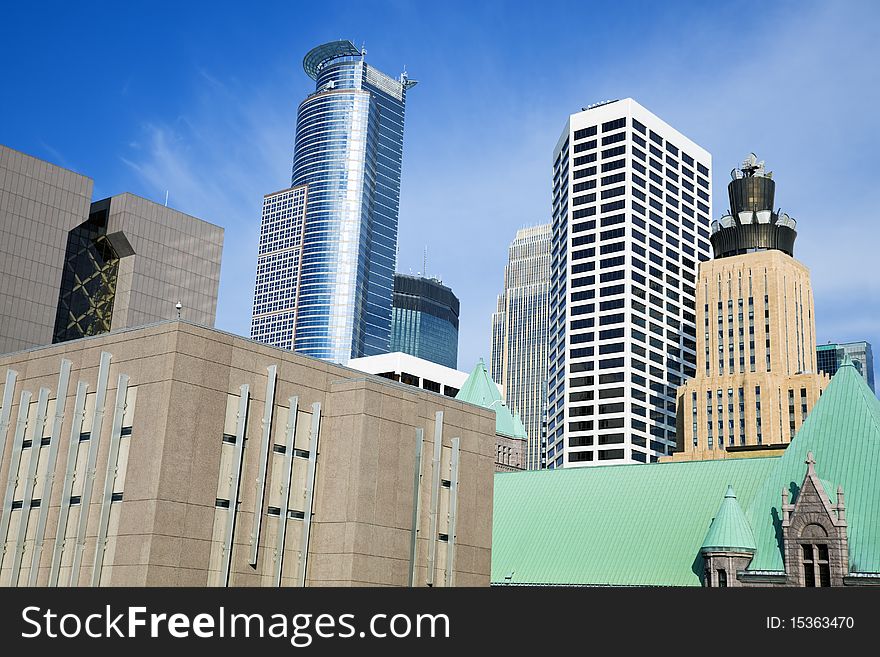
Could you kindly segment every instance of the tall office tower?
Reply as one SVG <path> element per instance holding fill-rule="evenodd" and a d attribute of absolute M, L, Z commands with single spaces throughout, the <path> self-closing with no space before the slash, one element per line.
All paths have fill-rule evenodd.
<path fill-rule="evenodd" d="M 363 52 L 346 39 L 317 46 L 304 56 L 304 71 L 316 81 L 316 90 L 301 103 L 298 111 L 291 188 L 264 197 L 251 335 L 257 341 L 288 348 L 304 354 L 345 364 L 351 358 L 388 352 L 390 344 L 393 275 L 395 268 L 405 100 L 407 90 L 417 83 L 403 73 L 396 81 L 366 63 Z"/>
<path fill-rule="evenodd" d="M 829 379 L 818 373 L 816 359 L 814 304 L 808 269 L 793 257 L 797 223 L 786 213 L 774 209 L 775 181 L 752 153 L 739 169 L 734 169 L 728 188 L 730 211 L 712 224 L 712 243 L 715 259 L 701 264 L 697 289 L 697 375 L 678 389 L 678 427 L 681 441 L 673 460 L 698 460 L 736 456 L 738 452 L 784 446 L 792 440 Z"/>
<path fill-rule="evenodd" d="M 858 341 L 847 343 L 830 343 L 818 346 L 816 351 L 818 371 L 825 373 L 830 377 L 834 375 L 844 359 L 844 355 L 848 355 L 872 391 L 875 391 L 874 380 L 874 368 L 872 347 L 870 343 L 865 341 Z"/>
<path fill-rule="evenodd" d="M 519 230 L 509 248 L 509 259 L 504 271 L 504 292 L 498 296 L 497 309 L 492 318 L 491 373 L 494 381 L 504 388 L 507 406 L 521 417 L 528 437 L 527 450 L 524 466 L 528 469 L 542 468 L 542 430 L 546 399 L 548 296 L 550 268 L 551 225 L 545 224 Z"/>
<path fill-rule="evenodd" d="M 90 203 L 92 179 L 0 145 L 0 343 L 0 354 L 178 317 L 176 305 L 180 301 L 180 318 L 212 327 L 215 320 L 224 229 L 128 193 Z"/>
<path fill-rule="evenodd" d="M 695 352 L 694 287 L 698 261 L 708 259 L 709 242 L 711 155 L 630 98 L 598 104 L 570 116 L 553 153 L 551 286 L 549 304 L 547 467 L 564 467 L 654 460 L 676 447 L 675 394 L 683 379 L 694 374 Z"/>
<path fill-rule="evenodd" d="M 394 274 L 391 342 L 389 351 L 406 353 L 453 369 L 457 367 L 459 317 L 460 306 L 459 301 L 451 289 L 435 278 Z"/>

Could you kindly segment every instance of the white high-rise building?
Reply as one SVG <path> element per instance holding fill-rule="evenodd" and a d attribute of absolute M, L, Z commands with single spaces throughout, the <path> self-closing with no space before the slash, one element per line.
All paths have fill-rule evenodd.
<path fill-rule="evenodd" d="M 525 465 L 528 470 L 542 468 L 542 428 L 546 398 L 547 366 L 549 264 L 551 240 L 551 224 L 544 224 L 519 230 L 509 248 L 509 261 L 505 268 L 504 291 L 498 298 L 496 311 L 492 318 L 491 372 L 493 380 L 504 388 L 506 402 L 510 409 L 521 416 L 528 438 Z"/>
<path fill-rule="evenodd" d="M 570 116 L 553 153 L 553 202 L 548 389 L 547 467 L 561 467 L 653 461 L 675 449 L 676 387 L 696 372 L 695 281 L 699 262 L 710 258 L 711 158 L 709 153 L 630 98 L 597 104 Z"/>

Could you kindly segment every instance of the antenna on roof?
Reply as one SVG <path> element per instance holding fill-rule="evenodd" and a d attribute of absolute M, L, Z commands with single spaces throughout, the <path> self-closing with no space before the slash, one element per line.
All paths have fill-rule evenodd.
<path fill-rule="evenodd" d="M 423 260 L 423 273 L 426 278 L 428 277 L 427 270 L 427 246 L 424 247 Z"/>

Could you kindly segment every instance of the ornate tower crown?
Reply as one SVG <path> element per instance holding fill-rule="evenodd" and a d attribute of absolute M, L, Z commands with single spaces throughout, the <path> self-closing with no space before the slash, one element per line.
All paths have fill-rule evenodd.
<path fill-rule="evenodd" d="M 780 250 L 793 257 L 793 244 L 797 235 L 795 220 L 780 210 L 774 211 L 775 185 L 771 172 L 765 171 L 764 164 L 754 153 L 750 153 L 739 168 L 731 171 L 732 179 L 728 186 L 730 212 L 712 223 L 711 241 L 717 258 L 764 250 Z"/>

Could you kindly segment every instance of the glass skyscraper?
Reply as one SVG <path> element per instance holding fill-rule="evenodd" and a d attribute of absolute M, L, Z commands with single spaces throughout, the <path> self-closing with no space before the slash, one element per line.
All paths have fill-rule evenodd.
<path fill-rule="evenodd" d="M 391 352 L 403 352 L 453 369 L 457 369 L 458 336 L 460 303 L 450 288 L 437 279 L 395 274 L 394 278 Z"/>
<path fill-rule="evenodd" d="M 304 57 L 304 71 L 316 81 L 316 90 L 299 105 L 295 140 L 291 188 L 267 196 L 264 201 L 251 337 L 259 341 L 288 348 L 313 357 L 344 363 L 351 358 L 388 352 L 390 346 L 393 278 L 395 266 L 406 91 L 417 83 L 403 74 L 395 80 L 365 63 L 365 53 L 348 40 L 341 40 L 317 46 Z"/>
<path fill-rule="evenodd" d="M 855 341 L 857 342 L 819 345 L 816 350 L 818 370 L 832 376 L 834 375 L 844 359 L 844 355 L 848 355 L 871 389 L 875 390 L 873 355 L 871 343 L 864 341 Z"/>
<path fill-rule="evenodd" d="M 496 311 L 492 317 L 491 374 L 494 381 L 504 387 L 506 404 L 521 417 L 527 433 L 527 448 L 524 463 L 526 469 L 538 469 L 542 467 L 542 432 L 547 389 L 548 294 L 550 274 L 550 250 L 552 233 L 550 223 L 519 230 L 509 248 L 509 261 L 505 268 L 504 291 L 498 298 Z"/>

